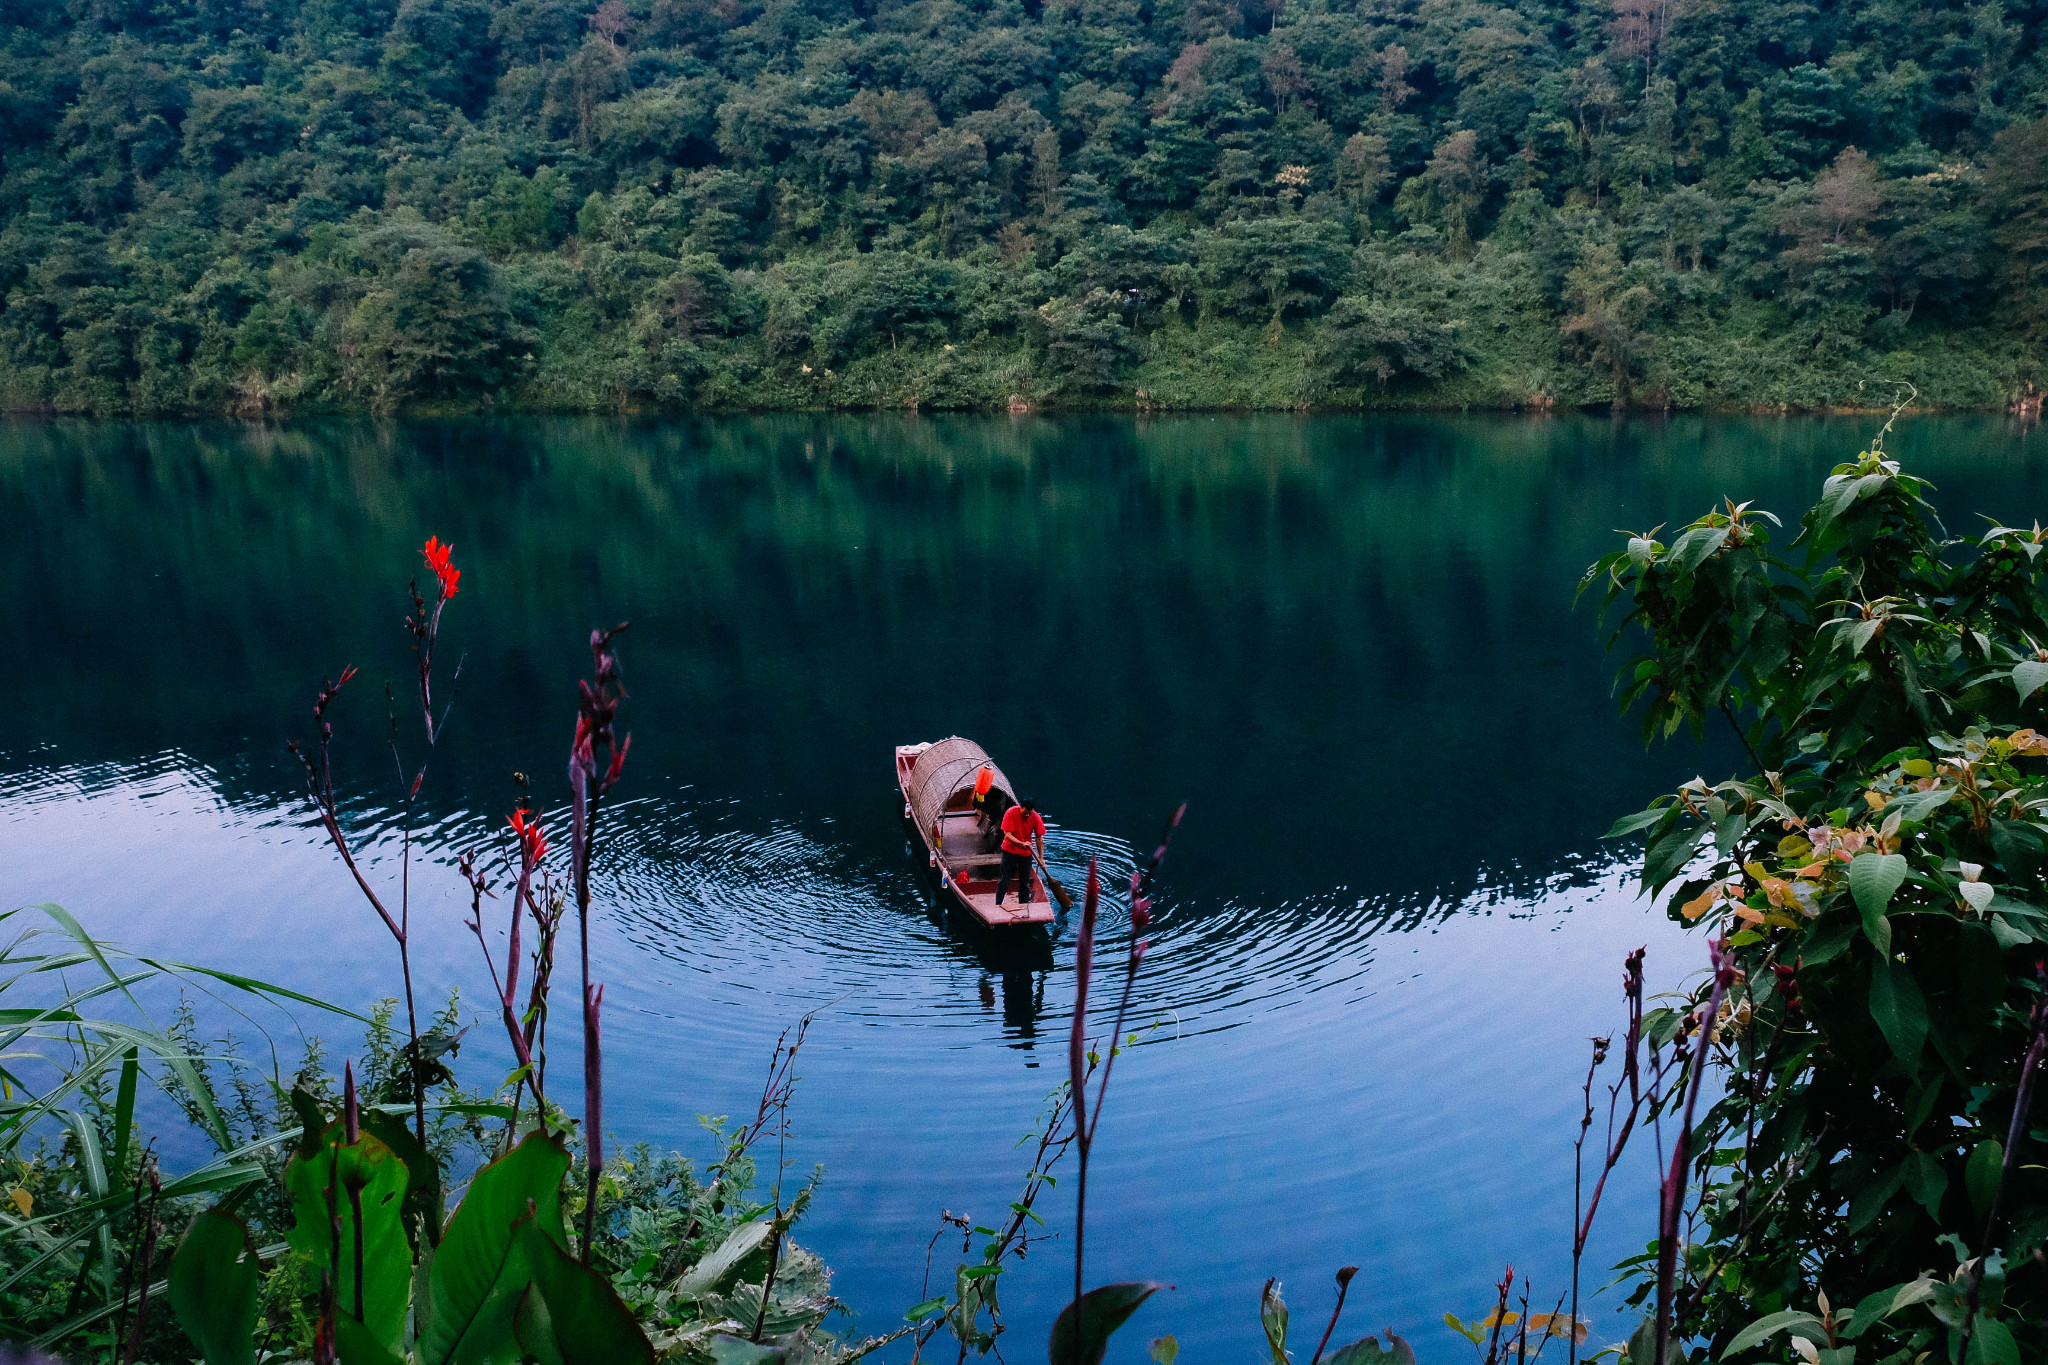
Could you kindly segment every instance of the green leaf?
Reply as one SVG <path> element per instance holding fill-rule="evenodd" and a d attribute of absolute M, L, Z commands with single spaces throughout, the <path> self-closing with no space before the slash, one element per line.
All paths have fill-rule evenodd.
<path fill-rule="evenodd" d="M 1606 839 L 1618 838 L 1655 825 L 1669 813 L 1671 807 L 1657 807 L 1621 817 L 1602 837 Z"/>
<path fill-rule="evenodd" d="M 1445 1324 L 1476 1345 L 1480 1345 L 1485 1338 L 1485 1332 L 1473 1324 L 1467 1324 L 1454 1314 L 1446 1312 L 1443 1319 Z"/>
<path fill-rule="evenodd" d="M 115 1180 L 126 1181 L 127 1156 L 134 1122 L 134 1114 L 140 1070 L 138 1048 L 129 1048 L 123 1057 L 118 1084 L 113 1123 L 114 1149 L 109 1166 Z"/>
<path fill-rule="evenodd" d="M 1940 1221 L 1940 1204 L 1949 1184 L 1949 1177 L 1938 1158 L 1924 1151 L 1911 1154 L 1905 1163 L 1904 1186 L 1936 1222 Z"/>
<path fill-rule="evenodd" d="M 1051 1331 L 1049 1354 L 1051 1365 L 1101 1365 L 1111 1336 L 1151 1295 L 1168 1286 L 1157 1282 L 1117 1282 L 1090 1290 L 1061 1310 Z"/>
<path fill-rule="evenodd" d="M 2018 699 L 2023 705 L 2032 694 L 2048 683 L 2048 662 L 2036 660 L 2024 660 L 2015 664 L 2011 672 L 2011 678 L 2018 692 Z"/>
<path fill-rule="evenodd" d="M 1707 825 L 1681 823 L 1652 839 L 1646 850 L 1642 880 L 1644 888 L 1653 893 L 1657 892 L 1691 860 L 1698 844 L 1711 831 Z"/>
<path fill-rule="evenodd" d="M 1666 560 L 1667 565 L 1679 573 L 1690 573 L 1725 544 L 1728 533 L 1728 527 L 1697 526 L 1688 530 L 1677 537 Z"/>
<path fill-rule="evenodd" d="M 720 1334 L 713 1337 L 707 1349 L 715 1365 L 762 1365 L 781 1358 L 782 1352 L 776 1347 L 749 1342 L 741 1338 L 725 1334 Z"/>
<path fill-rule="evenodd" d="M 695 1299 L 713 1291 L 749 1255 L 765 1243 L 772 1231 L 772 1223 L 767 1219 L 741 1225 L 730 1232 L 718 1248 L 705 1256 L 676 1282 L 673 1290 L 679 1299 Z"/>
<path fill-rule="evenodd" d="M 555 1137 L 534 1131 L 512 1151 L 480 1170 L 451 1218 L 431 1266 L 427 1320 L 418 1342 L 420 1365 L 463 1365 L 488 1358 L 514 1345 L 514 1316 L 521 1296 L 531 1279 L 517 1225 L 532 1204 L 537 1227 L 559 1244 L 566 1241 L 561 1215 L 561 1184 L 571 1158 Z"/>
<path fill-rule="evenodd" d="M 1717 853 L 1724 857 L 1732 852 L 1741 836 L 1747 831 L 1749 821 L 1746 813 L 1739 809 L 1728 811 L 1724 817 L 1715 824 L 1714 835 Z"/>
<path fill-rule="evenodd" d="M 341 1365 L 406 1365 L 403 1357 L 379 1341 L 374 1331 L 346 1313 L 338 1313 L 335 1320 L 337 1351 Z"/>
<path fill-rule="evenodd" d="M 1819 966 L 1839 956 L 1854 938 L 1858 927 L 1844 919 L 1838 919 L 1833 922 L 1819 925 L 1810 932 L 1802 956 L 1806 965 Z"/>
<path fill-rule="evenodd" d="M 1852 1235 L 1861 1231 L 1875 1221 L 1903 1184 L 1905 1175 L 1904 1167 L 1900 1166 L 1867 1181 L 1855 1194 L 1851 1200 L 1846 1231 Z"/>
<path fill-rule="evenodd" d="M 1928 1019 L 1924 998 L 1910 971 L 1882 956 L 1873 962 L 1870 1002 L 1871 1013 L 1895 1055 L 1910 1068 L 1917 1065 L 1928 1029 Z"/>
<path fill-rule="evenodd" d="M 1654 1314 L 1645 1319 L 1631 1335 L 1627 1350 L 1628 1365 L 1650 1365 L 1656 1355 L 1656 1319 Z M 1667 1341 L 1663 1365 L 1683 1365 L 1684 1352 L 1680 1343 L 1675 1339 Z"/>
<path fill-rule="evenodd" d="M 525 1330 L 520 1333 L 521 1346 L 545 1359 L 568 1365 L 654 1365 L 655 1350 L 606 1277 L 571 1258 L 563 1248 L 527 1220 L 520 1225 L 535 1290 L 545 1310 L 545 1326 L 552 1338 L 551 1343 L 537 1343 Z"/>
<path fill-rule="evenodd" d="M 241 1220 L 216 1207 L 198 1215 L 179 1242 L 168 1275 L 168 1295 L 180 1325 L 198 1348 L 206 1365 L 255 1365 L 254 1333 L 260 1296 L 261 1269 Z"/>
<path fill-rule="evenodd" d="M 1988 1139 L 1979 1143 L 1972 1149 L 1965 1166 L 1965 1187 L 1977 1218 L 1981 1220 L 1988 1215 L 2001 1181 L 2004 1155 L 2002 1143 L 1995 1139 Z"/>
<path fill-rule="evenodd" d="M 947 1301 L 943 1295 L 925 1300 L 905 1312 L 904 1321 L 912 1323 L 919 1322 L 944 1308 Z"/>
<path fill-rule="evenodd" d="M 1927 1301 L 1933 1294 L 1935 1282 L 1925 1277 L 1876 1292 L 1867 1296 L 1856 1305 L 1849 1325 L 1838 1334 L 1845 1339 L 1853 1339 L 1901 1309 Z"/>
<path fill-rule="evenodd" d="M 423 1229 L 428 1246 L 437 1244 L 441 1237 L 445 1203 L 439 1163 L 419 1142 L 412 1129 L 401 1116 L 366 1107 L 361 1114 L 362 1127 L 390 1147 L 407 1168 L 409 1180 L 401 1212 L 411 1238 L 414 1226 Z"/>
<path fill-rule="evenodd" d="M 1989 839 L 2002 867 L 2015 883 L 2029 880 L 2041 864 L 2042 846 L 2040 833 L 2027 823 L 1993 818 L 1990 823 Z"/>
<path fill-rule="evenodd" d="M 2017 1343 L 2010 1330 L 1999 1320 L 1979 1316 L 1973 1333 L 1968 1365 L 2022 1365 L 2022 1358 Z"/>
<path fill-rule="evenodd" d="M 398 1350 L 402 1339 L 411 1286 L 412 1258 L 401 1215 L 409 1173 L 393 1151 L 366 1131 L 352 1144 L 344 1142 L 341 1123 L 330 1124 L 311 1157 L 295 1153 L 286 1166 L 285 1183 L 292 1196 L 295 1224 L 288 1234 L 289 1243 L 319 1267 L 336 1269 L 337 1302 L 343 1312 L 357 1315 L 386 1350 Z M 360 1295 L 356 1278 L 358 1261 L 363 1269 Z"/>
<path fill-rule="evenodd" d="M 1850 889 L 1861 914 L 1866 934 L 1881 954 L 1889 954 L 1891 933 L 1885 913 L 1892 898 L 1903 883 L 1907 872 L 1907 859 L 1901 854 L 1860 853 L 1851 861 L 1848 871 Z"/>
<path fill-rule="evenodd" d="M 1278 1279 L 1268 1279 L 1262 1294 L 1260 1313 L 1262 1327 L 1268 1343 L 1273 1365 L 1290 1365 L 1286 1344 L 1288 1331 L 1289 1311 L 1280 1290 Z"/>
<path fill-rule="evenodd" d="M 1158 1365 L 1173 1365 L 1179 1353 L 1179 1344 L 1174 1336 L 1168 1335 L 1154 1339 L 1150 1344 L 1148 1355 Z"/>
<path fill-rule="evenodd" d="M 1988 917 L 1987 924 L 2001 949 L 2014 947 L 2028 942 L 2037 941 L 2037 935 L 2001 915 L 1993 914 Z"/>
<path fill-rule="evenodd" d="M 1325 1359 L 1325 1365 L 1414 1365 L 1415 1357 L 1405 1341 L 1394 1337 L 1395 1345 L 1390 1349 L 1382 1348 L 1377 1339 L 1370 1336 L 1340 1348 Z"/>
<path fill-rule="evenodd" d="M 1722 1354 L 1724 1360 L 1759 1344 L 1778 1333 L 1796 1325 L 1821 1326 L 1820 1320 L 1811 1313 L 1801 1310 L 1784 1310 L 1763 1317 L 1745 1327 L 1732 1338 Z"/>
<path fill-rule="evenodd" d="M 1915 822 L 1925 820 L 1929 814 L 1952 800 L 1955 794 L 1955 787 L 1937 787 L 1924 791 L 1917 791 L 1897 798 L 1887 804 L 1884 812 L 1886 816 L 1898 814 L 1902 822 Z"/>

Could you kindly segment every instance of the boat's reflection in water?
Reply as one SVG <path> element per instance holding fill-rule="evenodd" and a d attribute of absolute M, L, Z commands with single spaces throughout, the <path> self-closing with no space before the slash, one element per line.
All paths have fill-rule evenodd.
<path fill-rule="evenodd" d="M 956 960 L 970 961 L 980 969 L 977 981 L 978 998 L 983 1011 L 992 1015 L 1000 1004 L 1004 1033 L 1023 1039 L 1035 1038 L 1045 1007 L 1046 979 L 1055 966 L 1054 943 L 1065 931 L 1070 917 L 1061 912 L 1052 924 L 1026 924 L 990 927 L 960 907 L 955 898 L 948 894 L 917 848 L 906 839 L 905 854 L 913 860 L 926 920 L 943 935 L 945 947 Z"/>

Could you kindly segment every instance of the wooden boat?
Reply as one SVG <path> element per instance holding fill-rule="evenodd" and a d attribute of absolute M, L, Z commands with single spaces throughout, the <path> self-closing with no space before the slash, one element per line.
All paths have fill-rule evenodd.
<path fill-rule="evenodd" d="M 1050 924 L 1056 912 L 1041 876 L 1034 867 L 1021 894 L 1013 883 L 1000 909 L 994 904 L 1002 843 L 998 823 L 1001 813 L 1016 803 L 1015 790 L 981 747 L 959 736 L 936 742 L 898 747 L 895 752 L 896 771 L 904 802 L 904 817 L 918 833 L 941 880 L 941 893 L 984 924 L 995 926 Z M 990 770 L 993 780 L 981 811 L 973 804 L 977 776 L 984 767 Z"/>

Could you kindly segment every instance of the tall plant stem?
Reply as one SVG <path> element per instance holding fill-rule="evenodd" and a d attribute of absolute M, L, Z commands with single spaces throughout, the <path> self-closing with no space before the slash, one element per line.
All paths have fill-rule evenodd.
<path fill-rule="evenodd" d="M 1082 919 L 1076 945 L 1076 998 L 1069 1040 L 1069 1090 L 1079 1154 L 1078 1159 L 1073 1302 L 1077 1328 L 1084 1283 L 1085 1228 L 1087 1184 L 1092 1133 L 1088 1118 L 1086 1083 L 1089 1072 L 1086 1055 L 1086 1015 L 1092 968 L 1095 924 L 1099 904 L 1100 886 L 1096 860 L 1091 858 L 1086 885 Z"/>
<path fill-rule="evenodd" d="M 1680 1129 L 1675 1139 L 1669 1168 L 1660 1193 L 1655 1365 L 1663 1365 L 1668 1357 L 1673 1324 L 1672 1315 L 1679 1217 L 1684 1201 L 1686 1170 L 1697 1102 L 1710 1054 L 1713 1032 L 1727 987 L 1733 982 L 1734 970 L 1720 942 L 1710 944 L 1714 975 L 1709 1001 L 1696 1017 L 1697 1029 Z"/>
<path fill-rule="evenodd" d="M 410 1046 L 411 1089 L 413 1094 L 416 1139 L 424 1149 L 426 1141 L 424 1111 L 423 1059 L 417 1022 L 414 986 L 409 954 L 409 881 L 411 834 L 411 801 L 409 796 L 402 845 L 401 897 L 399 946 Z"/>
<path fill-rule="evenodd" d="M 588 925 L 589 901 L 589 867 L 596 834 L 600 795 L 594 788 L 590 795 L 585 838 L 581 839 L 576 874 L 576 887 L 581 977 L 584 1007 L 585 1071 L 586 1104 L 585 1109 L 586 1201 L 583 1220 L 582 1249 L 586 1265 L 591 1259 L 601 1171 L 601 1109 L 598 1103 L 602 1075 L 593 1076 L 593 1068 L 601 1068 L 601 1050 L 597 1045 L 596 1025 L 593 1013 Z"/>

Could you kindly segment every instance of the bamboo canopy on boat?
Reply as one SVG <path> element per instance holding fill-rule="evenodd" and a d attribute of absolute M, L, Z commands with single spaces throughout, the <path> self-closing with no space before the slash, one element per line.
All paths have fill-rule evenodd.
<path fill-rule="evenodd" d="M 954 796 L 974 791 L 977 775 L 984 766 L 992 773 L 991 791 L 1001 791 L 1012 805 L 1016 800 L 1014 789 L 982 748 L 970 740 L 955 736 L 934 743 L 918 754 L 905 783 L 913 818 L 919 830 L 930 831 Z"/>

